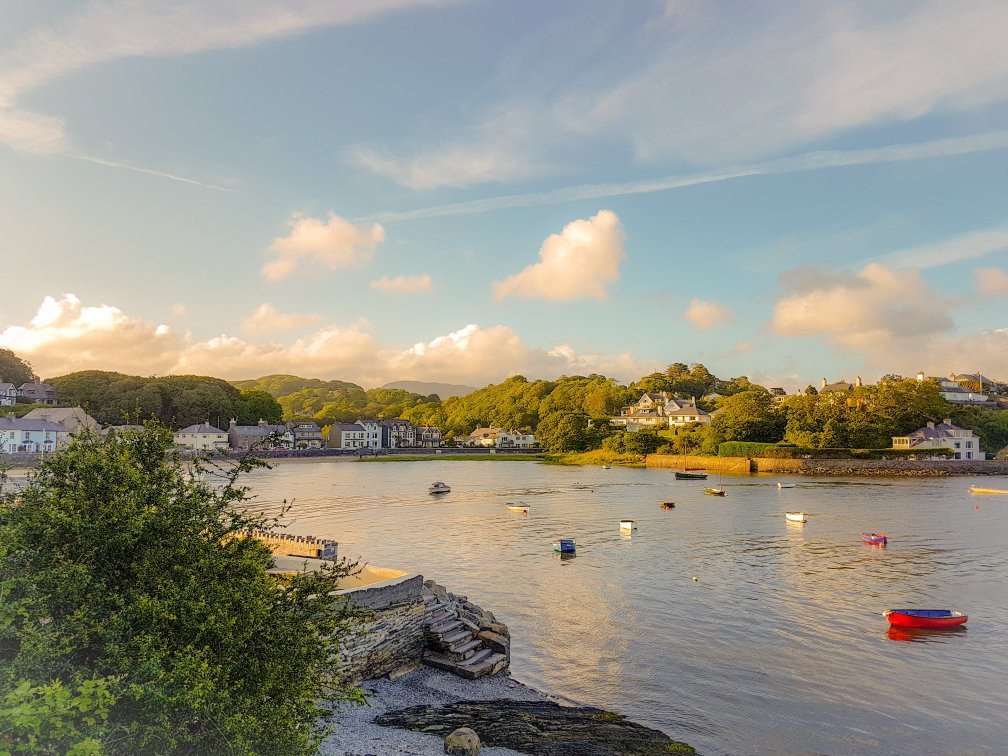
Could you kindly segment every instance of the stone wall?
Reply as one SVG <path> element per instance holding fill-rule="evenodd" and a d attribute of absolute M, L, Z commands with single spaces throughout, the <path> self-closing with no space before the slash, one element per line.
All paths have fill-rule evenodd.
<path fill-rule="evenodd" d="M 736 473 L 750 473 L 750 460 L 745 457 L 728 457 L 683 455 L 651 454 L 646 457 L 646 466 L 682 470 L 686 467 L 692 469 L 700 469 L 708 471 Z"/>
<path fill-rule="evenodd" d="M 887 477 L 940 477 L 966 475 L 1008 475 L 1008 462 L 1004 461 L 918 460 L 802 460 L 801 473 L 807 475 Z"/>
<path fill-rule="evenodd" d="M 359 626 L 360 634 L 345 640 L 339 654 L 348 678 L 357 681 L 383 676 L 410 665 L 420 663 L 425 649 L 424 624 L 424 605 L 422 597 L 423 577 L 419 575 L 407 575 L 358 589 L 342 591 L 353 605 L 370 610 L 371 620 Z"/>

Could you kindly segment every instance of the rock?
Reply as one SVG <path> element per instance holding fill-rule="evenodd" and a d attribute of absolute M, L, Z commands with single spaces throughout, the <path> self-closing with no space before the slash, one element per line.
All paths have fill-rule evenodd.
<path fill-rule="evenodd" d="M 510 652 L 510 639 L 497 633 L 488 630 L 484 630 L 477 633 L 477 638 L 482 641 L 485 646 L 497 652 L 508 656 Z"/>
<path fill-rule="evenodd" d="M 444 738 L 444 753 L 453 756 L 475 756 L 479 753 L 480 747 L 480 741 L 478 736 L 475 731 L 467 727 L 460 727 L 453 731 Z"/>
<path fill-rule="evenodd" d="M 695 754 L 694 750 L 686 744 L 673 740 L 663 733 L 628 720 L 623 716 L 592 707 L 568 707 L 552 702 L 495 700 L 491 701 L 461 701 L 440 707 L 416 706 L 379 715 L 373 720 L 378 725 L 404 728 L 444 736 L 463 726 L 479 732 L 483 744 L 489 747 L 503 747 L 538 756 L 567 756 L 574 754 L 589 756 L 608 756 L 612 754 Z"/>

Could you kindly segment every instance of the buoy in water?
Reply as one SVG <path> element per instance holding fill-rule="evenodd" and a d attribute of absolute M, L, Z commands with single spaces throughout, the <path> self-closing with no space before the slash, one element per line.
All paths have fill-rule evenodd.
<path fill-rule="evenodd" d="M 692 581 L 696 582 L 698 581 L 698 577 L 694 576 L 692 577 Z"/>

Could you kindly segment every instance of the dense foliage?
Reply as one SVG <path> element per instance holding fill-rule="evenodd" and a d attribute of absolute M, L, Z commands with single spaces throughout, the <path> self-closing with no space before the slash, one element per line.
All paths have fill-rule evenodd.
<path fill-rule="evenodd" d="M 144 430 L 113 435 L 103 442 L 87 434 L 45 461 L 29 487 L 15 495 L 0 488 L 0 753 L 313 753 L 319 740 L 320 701 L 359 698 L 359 693 L 342 682 L 333 655 L 356 616 L 332 590 L 353 566 L 341 563 L 319 573 L 294 576 L 282 586 L 266 572 L 272 558 L 266 546 L 239 535 L 249 527 L 269 527 L 276 523 L 241 512 L 246 493 L 239 476 L 252 466 L 245 460 L 226 470 L 184 466 L 172 450 L 171 432 L 153 425 Z"/>
<path fill-rule="evenodd" d="M 30 364 L 19 357 L 13 352 L 7 349 L 0 349 L 0 383 L 7 382 L 19 386 L 24 383 L 33 381 L 37 378 Z"/>
<path fill-rule="evenodd" d="M 237 419 L 240 424 L 254 424 L 260 419 L 279 424 L 283 415 L 283 409 L 269 393 L 253 388 L 240 390 L 222 379 L 200 376 L 168 376 L 147 378 L 102 371 L 83 371 L 49 379 L 62 404 L 82 407 L 102 424 L 124 424 L 153 419 L 173 428 L 181 428 L 196 423 L 208 421 L 226 429 L 231 418 Z"/>

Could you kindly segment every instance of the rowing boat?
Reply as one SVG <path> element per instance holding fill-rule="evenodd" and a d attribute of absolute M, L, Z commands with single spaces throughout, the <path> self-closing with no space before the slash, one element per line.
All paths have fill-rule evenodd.
<path fill-rule="evenodd" d="M 509 511 L 520 512 L 527 514 L 530 510 L 530 505 L 526 504 L 523 502 L 514 503 L 508 502 L 507 501 L 506 506 Z"/>
<path fill-rule="evenodd" d="M 785 514 L 786 520 L 793 522 L 803 523 L 807 522 L 806 513 L 802 512 L 786 512 Z"/>
<path fill-rule="evenodd" d="M 883 613 L 892 626 L 914 628 L 944 628 L 953 627 L 967 623 L 968 616 L 959 611 L 944 609 L 898 609 L 896 610 L 888 610 Z"/>
<path fill-rule="evenodd" d="M 1008 495 L 1008 490 L 1004 489 L 984 488 L 974 486 L 970 486 L 970 494 L 993 495 Z"/>
<path fill-rule="evenodd" d="M 704 488 L 704 494 L 714 496 L 719 496 L 723 497 L 726 496 L 726 491 L 722 488 Z"/>
<path fill-rule="evenodd" d="M 861 535 L 864 543 L 872 545 L 879 545 L 883 546 L 887 545 L 887 537 L 885 534 L 877 533 L 868 533 L 862 532 Z"/>

